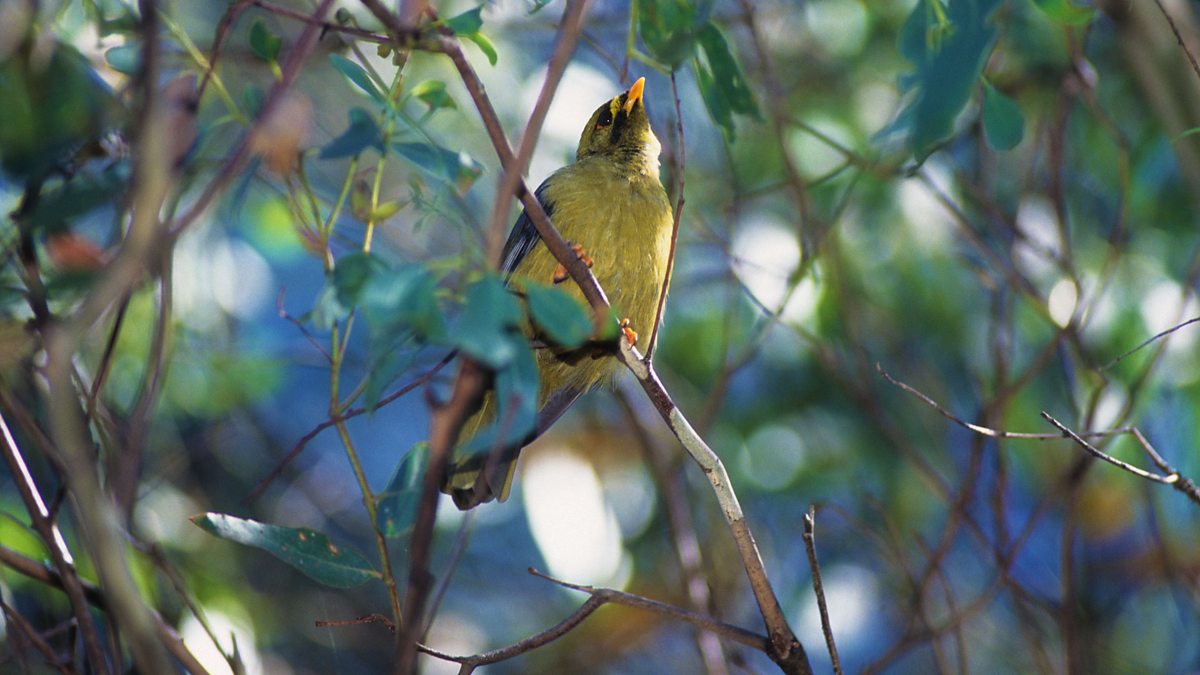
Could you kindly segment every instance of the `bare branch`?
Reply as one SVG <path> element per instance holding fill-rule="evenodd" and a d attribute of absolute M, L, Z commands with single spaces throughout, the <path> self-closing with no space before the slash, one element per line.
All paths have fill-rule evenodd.
<path fill-rule="evenodd" d="M 1167 475 L 1154 474 L 1117 459 L 1100 450 L 1043 410 L 1041 416 L 1073 440 L 1091 455 L 1146 480 L 1172 486 L 1200 505 L 1200 491 L 1192 481 L 1169 467 L 1153 449 L 1141 433 L 1137 432 L 1135 437 L 1152 456 L 1162 469 L 1168 472 Z"/>
<path fill-rule="evenodd" d="M 814 505 L 810 505 L 808 510 L 804 517 L 804 532 L 803 536 L 812 574 L 812 583 L 821 619 L 822 628 L 826 643 L 831 659 L 832 666 L 836 675 L 842 675 L 842 669 L 830 622 L 827 605 L 822 583 L 820 569 L 815 550 L 815 516 L 816 510 Z"/>

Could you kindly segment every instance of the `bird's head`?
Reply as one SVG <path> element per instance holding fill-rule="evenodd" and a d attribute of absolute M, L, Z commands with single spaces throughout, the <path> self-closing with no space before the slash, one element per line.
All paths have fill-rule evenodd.
<path fill-rule="evenodd" d="M 599 107 L 591 117 L 583 131 L 577 153 L 577 160 L 598 156 L 610 159 L 656 176 L 661 145 L 651 129 L 643 98 L 644 78 L 639 78 L 629 89 Z"/>

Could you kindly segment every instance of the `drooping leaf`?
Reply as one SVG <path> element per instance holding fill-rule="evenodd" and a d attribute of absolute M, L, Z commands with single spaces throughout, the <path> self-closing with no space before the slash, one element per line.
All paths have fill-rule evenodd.
<path fill-rule="evenodd" d="M 478 47 L 484 54 L 488 60 L 490 65 L 495 66 L 498 61 L 498 54 L 494 45 L 489 38 L 481 32 L 473 32 L 464 36 Z"/>
<path fill-rule="evenodd" d="M 252 24 L 249 35 L 249 41 L 252 51 L 264 61 L 273 62 L 277 60 L 282 44 L 282 39 L 272 33 L 260 19 Z"/>
<path fill-rule="evenodd" d="M 429 455 L 428 443 L 420 442 L 413 446 L 400 462 L 384 490 L 377 495 L 376 518 L 376 525 L 386 537 L 393 538 L 404 536 L 410 531 L 415 520 L 425 473 L 428 465 Z"/>
<path fill-rule="evenodd" d="M 489 39 L 480 32 L 483 26 L 482 11 L 482 5 L 445 20 L 444 25 L 460 37 L 469 40 L 478 46 L 488 59 L 491 65 L 496 65 L 498 56 L 494 46 Z"/>
<path fill-rule="evenodd" d="M 264 550 L 296 568 L 317 582 L 335 588 L 353 588 L 381 576 L 361 554 L 350 548 L 335 543 L 322 533 L 306 528 L 288 528 L 211 512 L 192 517 L 192 522 L 209 533 L 220 538 Z"/>
<path fill-rule="evenodd" d="M 638 0 L 638 23 L 639 33 L 650 54 L 673 69 L 694 55 L 696 38 L 708 23 L 713 4 L 711 0 Z"/>
<path fill-rule="evenodd" d="M 463 151 L 453 151 L 428 143 L 403 142 L 390 145 L 394 151 L 434 178 L 450 184 L 461 192 L 465 192 L 483 172 L 483 166 Z"/>
<path fill-rule="evenodd" d="M 345 132 L 333 139 L 323 147 L 318 157 L 322 159 L 332 159 L 348 157 L 357 155 L 368 147 L 382 148 L 382 134 L 374 120 L 368 112 L 360 108 L 352 108 L 349 113 L 349 125 Z"/>
<path fill-rule="evenodd" d="M 901 33 L 899 49 L 915 65 L 911 93 L 914 99 L 900 116 L 911 121 L 908 131 L 908 147 L 918 159 L 923 159 L 943 140 L 953 134 L 955 121 L 970 98 L 996 39 L 996 31 L 988 20 L 1001 0 L 975 0 L 950 3 L 948 7 L 932 12 L 933 4 L 941 0 L 919 0 Z"/>
<path fill-rule="evenodd" d="M 464 309 L 450 338 L 451 342 L 463 351 L 494 370 L 502 369 L 515 358 L 524 339 L 517 333 L 518 341 L 511 340 L 522 319 L 521 310 L 515 298 L 496 275 L 489 275 L 469 286 L 466 292 Z"/>
<path fill-rule="evenodd" d="M 561 288 L 544 286 L 528 282 L 525 288 L 525 296 L 531 316 L 537 325 L 549 339 L 560 346 L 571 349 L 581 346 L 590 336 L 593 328 L 591 319 L 586 311 L 574 298 Z"/>
<path fill-rule="evenodd" d="M 1059 24 L 1075 26 L 1087 24 L 1095 17 L 1095 8 L 1081 7 L 1073 4 L 1071 0 L 1033 0 L 1033 4 L 1051 19 Z"/>
<path fill-rule="evenodd" d="M 726 137 L 732 140 L 735 134 L 733 114 L 758 115 L 758 109 L 752 92 L 724 37 L 718 28 L 710 22 L 698 34 L 699 44 L 704 55 L 704 60 L 696 59 L 695 63 L 699 88 L 709 113 L 721 128 Z"/>
<path fill-rule="evenodd" d="M 986 140 L 991 147 L 998 150 L 1009 150 L 1017 146 L 1023 139 L 1024 119 L 1020 109 L 1015 101 L 997 90 L 989 83 L 985 82 L 982 112 L 982 119 Z"/>
<path fill-rule="evenodd" d="M 335 68 L 349 79 L 359 88 L 380 103 L 386 102 L 386 96 L 379 89 L 362 66 L 336 53 L 330 55 L 330 61 Z"/>

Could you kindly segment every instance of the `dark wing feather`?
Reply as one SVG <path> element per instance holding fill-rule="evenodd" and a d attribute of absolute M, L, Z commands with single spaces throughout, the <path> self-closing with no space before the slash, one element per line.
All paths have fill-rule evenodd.
<path fill-rule="evenodd" d="M 521 262 L 540 241 L 540 236 L 528 215 L 527 211 L 523 210 L 514 225 L 504 246 L 500 268 L 505 276 L 506 281 L 510 278 Z M 537 188 L 534 194 L 548 215 L 553 216 L 553 205 L 546 199 L 545 194 L 549 178 Z"/>

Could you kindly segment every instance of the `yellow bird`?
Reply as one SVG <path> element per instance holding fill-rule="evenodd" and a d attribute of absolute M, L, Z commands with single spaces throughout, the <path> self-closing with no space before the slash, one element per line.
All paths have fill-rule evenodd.
<path fill-rule="evenodd" d="M 556 171 L 540 185 L 535 194 L 561 234 L 589 266 L 614 307 L 631 342 L 637 338 L 632 329 L 652 331 L 660 292 L 667 273 L 673 220 L 671 206 L 659 177 L 660 143 L 652 131 L 643 98 L 644 78 L 639 79 L 626 91 L 597 108 L 582 132 L 575 162 Z M 572 352 L 538 349 L 535 353 L 541 381 L 536 431 L 519 446 L 525 445 L 551 425 L 582 392 L 613 379 L 620 363 L 609 351 L 599 351 L 586 345 Z M 457 455 L 452 459 L 441 488 L 464 510 L 496 498 L 507 500 L 520 447 L 501 448 L 490 463 L 488 453 L 469 457 Z M 516 222 L 503 251 L 502 269 L 509 276 L 559 284 L 586 306 L 581 291 L 543 243 L 525 212 Z M 459 448 L 494 418 L 494 402 L 488 393 L 480 407 L 462 426 Z"/>

